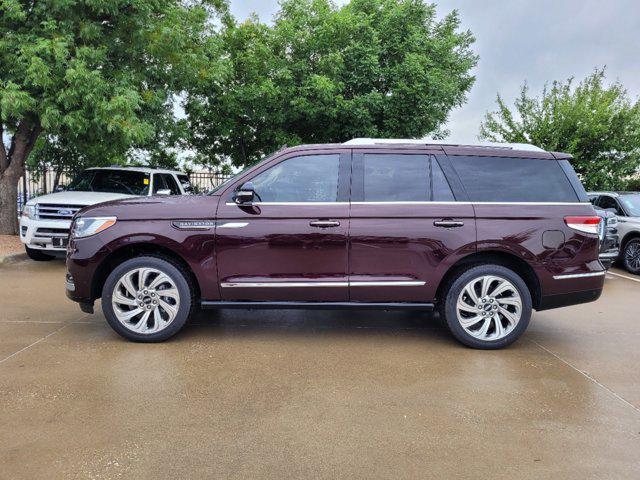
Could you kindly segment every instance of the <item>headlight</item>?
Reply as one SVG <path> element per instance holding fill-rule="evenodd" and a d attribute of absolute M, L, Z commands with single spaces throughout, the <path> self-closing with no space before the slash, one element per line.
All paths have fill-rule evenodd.
<path fill-rule="evenodd" d="M 81 238 L 90 236 L 96 234 L 105 230 L 112 226 L 116 223 L 116 217 L 79 217 L 74 221 L 71 232 L 71 236 L 74 238 Z"/>
<path fill-rule="evenodd" d="M 36 208 L 35 204 L 33 205 L 25 205 L 22 211 L 22 216 L 31 219 L 35 218 L 36 214 Z"/>

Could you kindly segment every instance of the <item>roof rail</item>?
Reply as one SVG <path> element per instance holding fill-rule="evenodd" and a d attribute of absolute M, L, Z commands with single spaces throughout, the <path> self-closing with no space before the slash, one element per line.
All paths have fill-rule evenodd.
<path fill-rule="evenodd" d="M 387 139 L 365 138 L 355 138 L 345 142 L 342 145 L 370 145 L 393 144 L 422 145 L 462 146 L 469 146 L 481 148 L 490 148 L 512 150 L 523 150 L 544 152 L 545 150 L 532 144 L 520 143 L 507 143 L 485 142 L 479 142 L 462 144 L 445 140 L 411 139 Z"/>

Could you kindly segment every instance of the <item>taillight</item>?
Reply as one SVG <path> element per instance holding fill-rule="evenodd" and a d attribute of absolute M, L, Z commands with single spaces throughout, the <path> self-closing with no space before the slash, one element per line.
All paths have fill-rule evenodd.
<path fill-rule="evenodd" d="M 598 234 L 601 220 L 601 217 L 597 216 L 568 216 L 564 218 L 565 222 L 569 228 L 585 233 Z"/>

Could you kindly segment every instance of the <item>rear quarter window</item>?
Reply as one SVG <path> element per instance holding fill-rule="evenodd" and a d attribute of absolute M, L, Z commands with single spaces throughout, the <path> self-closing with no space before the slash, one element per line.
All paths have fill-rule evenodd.
<path fill-rule="evenodd" d="M 576 193 L 563 169 L 556 160 L 523 158 L 497 157 L 451 156 L 451 161 L 469 197 L 472 202 L 580 202 Z"/>

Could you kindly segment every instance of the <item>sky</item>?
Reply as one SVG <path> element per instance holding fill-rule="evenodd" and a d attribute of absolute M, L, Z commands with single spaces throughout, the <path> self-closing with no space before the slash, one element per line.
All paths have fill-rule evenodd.
<path fill-rule="evenodd" d="M 503 1 L 477 0 L 436 0 L 438 17 L 442 17 L 454 9 L 458 10 L 463 29 L 470 29 L 476 38 L 473 49 L 481 57 L 475 70 L 476 81 L 469 94 L 467 103 L 452 112 L 446 127 L 450 131 L 449 140 L 462 143 L 477 141 L 479 126 L 486 112 L 495 109 L 495 99 L 498 92 L 510 105 L 518 94 L 522 83 L 527 80 L 531 93 L 539 93 L 546 82 L 574 77 L 580 79 L 591 73 L 597 67 L 606 66 L 608 81 L 620 80 L 634 100 L 640 95 L 640 0 L 507 0 Z M 235 16 L 242 20 L 252 13 L 257 14 L 262 21 L 269 22 L 278 8 L 278 0 L 231 0 L 231 8 Z"/>

